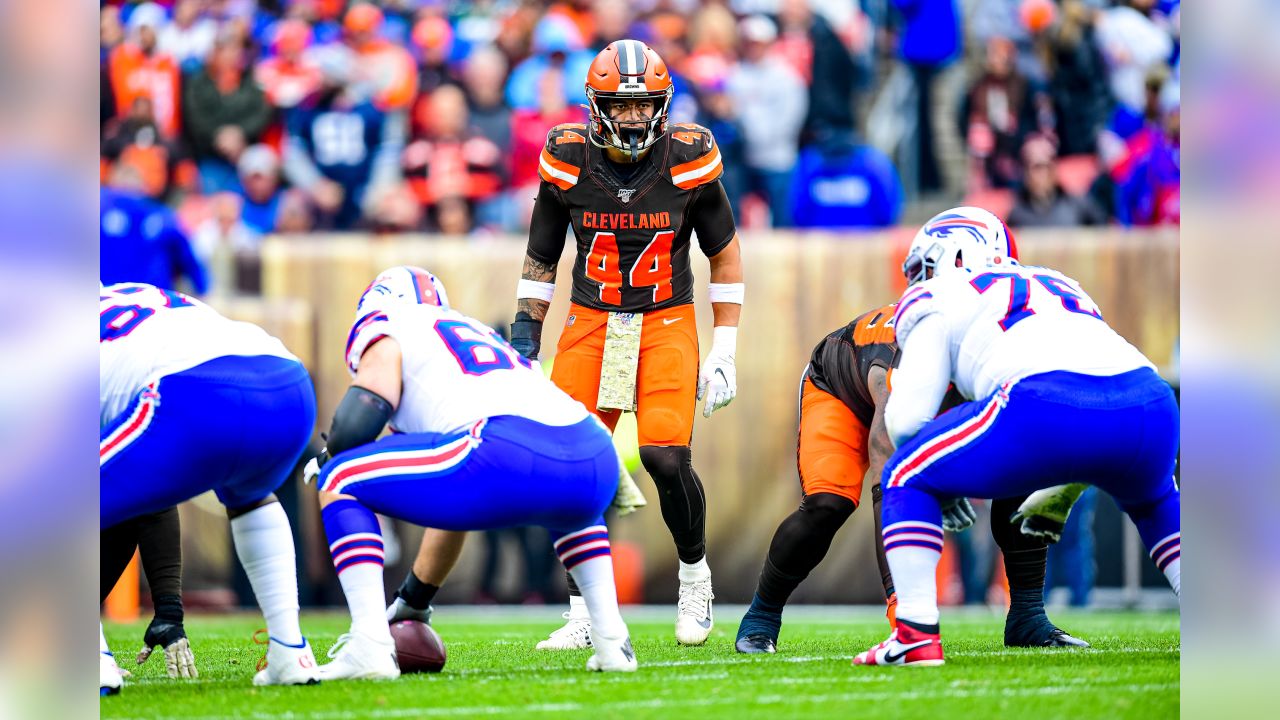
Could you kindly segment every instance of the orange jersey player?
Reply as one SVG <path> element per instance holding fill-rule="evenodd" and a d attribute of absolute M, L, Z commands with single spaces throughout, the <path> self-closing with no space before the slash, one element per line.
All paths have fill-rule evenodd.
<path fill-rule="evenodd" d="M 712 629 L 712 588 L 705 553 L 705 497 L 702 484 L 692 467 L 690 445 L 697 399 L 704 399 L 703 415 L 730 403 L 736 392 L 734 352 L 743 289 L 739 247 L 733 215 L 723 187 L 720 151 L 710 131 L 696 125 L 669 125 L 667 115 L 674 90 L 666 66 L 654 51 L 637 40 L 620 40 L 602 50 L 589 68 L 586 86 L 591 122 L 556 126 L 549 134 L 539 164 L 541 183 L 534 209 L 512 336 L 513 345 L 531 359 L 539 354 L 542 322 L 550 301 L 567 230 L 572 229 L 577 251 L 572 274 L 572 306 L 558 345 L 552 381 L 614 428 L 623 409 L 636 411 L 641 460 L 658 488 L 662 513 L 680 556 L 680 596 L 675 635 L 681 644 L 701 645 Z M 700 373 L 690 254 L 694 233 L 701 250 L 710 260 L 715 339 Z M 580 648 L 587 635 L 577 590 L 571 587 L 570 622 L 539 646 L 545 648 Z M 612 334 L 622 345 L 637 322 L 640 329 L 630 356 L 623 349 L 615 366 L 605 341 Z M 632 380 L 614 384 L 615 369 Z"/>
<path fill-rule="evenodd" d="M 893 450 L 883 419 L 890 388 L 889 375 L 900 357 L 893 323 L 895 304 L 864 313 L 845 326 L 827 335 L 816 345 L 801 380 L 797 461 L 803 496 L 799 508 L 781 523 L 772 540 L 750 608 L 740 623 L 735 646 L 738 653 L 775 653 L 781 625 L 781 614 L 791 594 L 825 556 L 836 533 L 859 506 L 865 479 L 872 483 L 877 557 L 891 625 L 895 622 L 896 597 L 880 534 L 880 475 Z M 1012 601 L 1006 624 L 1005 643 L 1012 646 L 1088 646 L 1052 625 L 1044 612 L 1042 600 L 1048 545 L 1041 539 L 1024 536 L 1011 518 L 1024 497 L 994 501 L 992 508 L 992 535 L 1004 553 Z M 967 500 L 960 499 L 944 508 L 944 527 L 953 532 L 967 528 L 976 517 Z M 942 406 L 955 404 L 951 394 Z"/>
<path fill-rule="evenodd" d="M 739 246 L 733 214 L 720 180 L 722 169 L 719 149 L 710 131 L 696 125 L 669 125 L 667 115 L 674 89 L 665 64 L 653 50 L 637 40 L 619 40 L 598 53 L 585 79 L 591 122 L 559 125 L 550 131 L 539 161 L 540 186 L 532 216 L 528 249 L 517 294 L 517 311 L 510 342 L 527 359 L 539 357 L 543 321 L 553 294 L 557 268 L 570 228 L 578 249 L 572 275 L 572 305 L 557 351 L 552 381 L 613 429 L 624 409 L 636 412 L 641 461 L 658 487 L 662 515 L 672 535 L 680 562 L 676 639 L 684 645 L 704 644 L 712 627 L 712 584 L 705 551 L 705 493 L 692 467 L 690 444 L 698 399 L 705 417 L 729 403 L 736 393 L 735 350 L 738 319 L 744 293 Z M 416 562 L 388 611 L 389 619 L 430 619 L 429 603 L 461 551 L 462 537 L 430 529 L 426 534 Z M 700 249 L 710 260 L 710 295 L 714 316 L 713 344 L 700 369 L 689 254 L 695 231 Z M 542 650 L 590 647 L 590 625 L 582 595 L 570 580 L 569 622 L 537 646 Z"/>

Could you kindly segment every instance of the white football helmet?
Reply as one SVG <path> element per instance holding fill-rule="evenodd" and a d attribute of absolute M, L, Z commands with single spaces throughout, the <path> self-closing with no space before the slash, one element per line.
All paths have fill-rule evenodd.
<path fill-rule="evenodd" d="M 418 304 L 433 305 L 445 308 L 449 307 L 448 297 L 442 282 L 427 270 L 414 266 L 396 266 L 383 271 L 374 279 L 361 295 L 357 308 L 358 315 L 377 307 L 384 307 L 389 304 Z"/>
<path fill-rule="evenodd" d="M 1018 258 L 1017 248 L 1013 237 L 1002 220 L 989 211 L 975 207 L 963 206 L 946 210 L 927 221 L 913 239 L 902 268 L 909 285 L 920 282 L 939 273 L 948 272 L 955 268 L 976 269 Z"/>

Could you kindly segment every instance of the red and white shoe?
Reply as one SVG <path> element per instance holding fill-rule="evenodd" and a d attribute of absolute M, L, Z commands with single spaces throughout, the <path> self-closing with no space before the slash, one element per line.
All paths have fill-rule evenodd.
<path fill-rule="evenodd" d="M 888 639 L 852 658 L 852 666 L 918 666 L 923 667 L 943 665 L 945 661 L 941 641 L 940 634 L 923 632 L 911 626 L 908 622 L 898 618 L 897 626 Z"/>

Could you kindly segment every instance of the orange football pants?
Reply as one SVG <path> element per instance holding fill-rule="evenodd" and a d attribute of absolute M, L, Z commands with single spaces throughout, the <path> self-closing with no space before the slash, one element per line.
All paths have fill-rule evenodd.
<path fill-rule="evenodd" d="M 867 445 L 869 430 L 844 403 L 834 396 L 818 388 L 806 374 L 801 389 L 801 413 L 797 452 L 798 469 L 804 494 L 829 493 L 850 499 L 857 506 L 860 502 L 864 477 L 869 465 Z"/>
<path fill-rule="evenodd" d="M 686 446 L 691 442 L 696 400 L 699 353 L 694 305 L 689 304 L 644 313 L 637 374 L 637 410 L 638 441 L 640 446 Z M 613 431 L 622 411 L 596 409 L 607 326 L 608 312 L 572 304 L 559 343 L 551 377 L 553 383 L 576 400 L 582 403 Z"/>

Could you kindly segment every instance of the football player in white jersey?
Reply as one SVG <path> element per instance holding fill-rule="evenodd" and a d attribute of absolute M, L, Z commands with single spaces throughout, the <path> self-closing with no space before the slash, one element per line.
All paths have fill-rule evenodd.
<path fill-rule="evenodd" d="M 885 424 L 896 449 L 883 471 L 883 541 L 898 596 L 898 626 L 888 639 L 853 658 L 853 665 L 940 665 L 944 662 L 934 573 L 943 545 L 940 501 L 955 497 L 1003 498 L 1070 483 L 1091 483 L 1110 493 L 1135 523 L 1151 556 L 1177 593 L 1180 585 L 1180 498 L 1172 477 L 1178 442 L 1178 409 L 1172 391 L 1142 354 L 1107 325 L 1096 305 L 1073 279 L 1048 268 L 1022 266 L 1009 257 L 1009 237 L 1003 222 L 984 209 L 961 207 L 934 216 L 916 236 L 903 267 L 910 286 L 899 301 L 894 321 L 902 355 L 886 410 Z M 969 401 L 935 418 L 934 414 L 951 383 Z"/>
<path fill-rule="evenodd" d="M 383 591 L 383 546 L 375 512 L 433 529 L 465 531 L 537 524 L 550 530 L 556 552 L 583 592 L 590 615 L 593 652 L 586 669 L 600 671 L 634 671 L 637 665 L 625 624 L 618 608 L 609 541 L 602 514 L 615 495 L 620 468 L 608 431 L 583 406 L 556 387 L 490 328 L 450 308 L 442 283 L 422 268 L 399 266 L 380 273 L 361 296 L 345 353 L 353 380 L 334 417 L 325 452 L 308 464 L 307 477 L 317 477 L 322 515 L 333 561 L 352 615 L 351 630 L 340 639 L 320 675 L 325 679 L 398 677 Z M 388 424 L 394 435 L 376 440 Z"/>
<path fill-rule="evenodd" d="M 288 518 L 273 494 L 293 470 L 314 429 L 315 395 L 307 370 L 278 340 L 252 324 L 230 321 L 202 303 L 183 294 L 143 284 L 120 284 L 100 289 L 100 529 L 167 508 L 212 489 L 227 508 L 236 549 L 265 617 L 269 636 L 266 667 L 255 675 L 254 684 L 312 684 L 320 680 L 312 650 L 300 630 L 295 554 Z M 103 694 L 119 690 L 119 672 L 102 635 L 100 642 Z"/>

